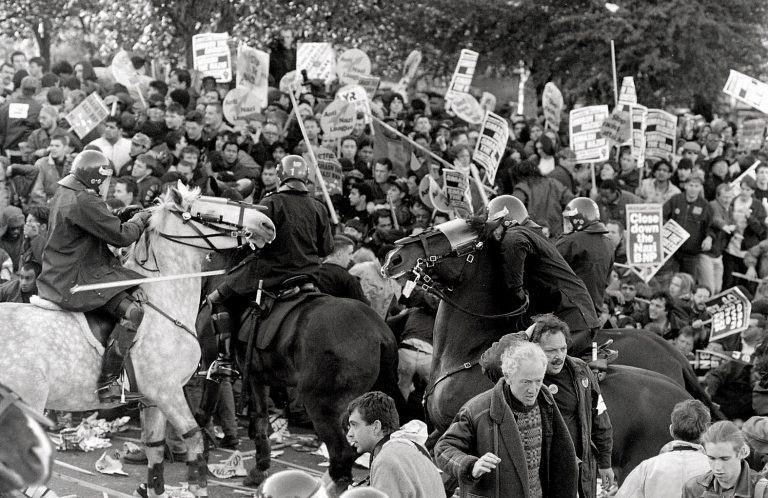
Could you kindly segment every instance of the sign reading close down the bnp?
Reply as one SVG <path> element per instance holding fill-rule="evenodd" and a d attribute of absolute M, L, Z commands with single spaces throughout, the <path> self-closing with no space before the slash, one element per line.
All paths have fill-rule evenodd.
<path fill-rule="evenodd" d="M 627 252 L 628 265 L 635 267 L 652 266 L 661 263 L 663 258 L 662 243 L 662 236 L 663 216 L 661 204 L 628 204 L 626 208 L 627 224 L 627 239 L 628 243 Z"/>

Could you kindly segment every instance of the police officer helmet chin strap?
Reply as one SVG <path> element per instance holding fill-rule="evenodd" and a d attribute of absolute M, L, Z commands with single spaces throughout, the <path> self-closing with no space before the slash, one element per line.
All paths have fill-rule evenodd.
<path fill-rule="evenodd" d="M 300 192 L 308 192 L 308 189 L 304 181 L 300 180 L 296 178 L 289 178 L 284 180 L 278 189 L 279 192 L 293 191 Z"/>

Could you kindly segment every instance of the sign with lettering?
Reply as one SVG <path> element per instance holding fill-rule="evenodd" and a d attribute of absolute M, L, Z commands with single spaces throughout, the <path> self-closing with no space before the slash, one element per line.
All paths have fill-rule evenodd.
<path fill-rule="evenodd" d="M 609 117 L 604 120 L 600 130 L 602 135 L 617 144 L 621 144 L 629 140 L 631 136 L 630 113 L 630 105 L 620 104 L 614 108 Z"/>
<path fill-rule="evenodd" d="M 651 266 L 661 263 L 663 258 L 662 241 L 663 213 L 662 204 L 627 204 L 626 209 L 626 217 L 627 263 L 631 266 L 636 267 Z"/>
<path fill-rule="evenodd" d="M 236 85 L 237 87 L 249 89 L 256 94 L 263 104 L 261 108 L 266 107 L 267 103 L 269 68 L 269 54 L 260 50 L 254 49 L 243 43 L 238 46 L 236 70 L 237 70 Z"/>
<path fill-rule="evenodd" d="M 319 171 L 326 185 L 329 195 L 342 194 L 343 173 L 341 165 L 333 152 L 324 147 L 313 147 L 313 151 L 316 159 Z M 305 153 L 304 157 L 308 164 L 312 162 L 309 153 Z M 313 167 L 311 177 L 317 183 Z M 315 193 L 319 193 L 321 189 L 317 188 Z"/>
<path fill-rule="evenodd" d="M 609 151 L 608 140 L 601 133 L 602 124 L 609 114 L 607 105 L 598 105 L 571 110 L 569 117 L 570 145 L 576 156 L 576 162 L 583 163 L 606 161 L 609 157 Z"/>
<path fill-rule="evenodd" d="M 371 123 L 371 113 L 370 104 L 366 90 L 361 85 L 346 85 L 337 91 L 336 99 L 341 99 L 353 103 L 358 113 L 362 113 L 366 124 Z"/>
<path fill-rule="evenodd" d="M 723 89 L 724 93 L 764 113 L 768 114 L 768 85 L 762 82 L 737 71 L 731 70 L 727 81 Z"/>
<path fill-rule="evenodd" d="M 509 128 L 505 119 L 498 115 L 488 111 L 485 116 L 480 134 L 477 141 L 473 156 L 473 160 L 485 169 L 489 183 L 493 186 L 499 164 L 503 156 L 509 136 Z"/>
<path fill-rule="evenodd" d="M 228 92 L 222 104 L 223 113 L 227 121 L 232 124 L 246 122 L 252 117 L 258 115 L 266 103 L 261 100 L 257 93 L 245 88 L 234 88 Z"/>
<path fill-rule="evenodd" d="M 648 109 L 646 120 L 646 146 L 645 153 L 646 157 L 654 159 L 665 159 L 669 160 L 675 152 L 677 118 L 676 116 L 660 109 Z"/>
<path fill-rule="evenodd" d="M 546 128 L 556 131 L 559 131 L 561 119 L 561 114 L 564 104 L 562 93 L 553 82 L 546 83 L 542 97 L 542 103 L 545 119 L 545 124 Z"/>
<path fill-rule="evenodd" d="M 671 258 L 674 254 L 690 236 L 688 232 L 674 220 L 668 220 L 664 225 L 662 232 L 662 244 L 663 258 L 661 262 L 648 266 L 632 266 L 632 271 L 646 282 L 649 282 L 661 268 L 666 261 Z"/>
<path fill-rule="evenodd" d="M 707 311 L 712 318 L 710 337 L 710 342 L 719 340 L 747 329 L 749 325 L 749 320 L 751 312 L 751 303 L 739 288 L 733 287 L 711 298 L 706 304 Z"/>
<path fill-rule="evenodd" d="M 457 117 L 470 124 L 480 124 L 483 120 L 485 112 L 476 99 L 471 95 L 467 93 L 456 93 L 450 102 L 450 109 L 455 113 Z"/>
<path fill-rule="evenodd" d="M 741 149 L 750 151 L 759 150 L 763 145 L 765 138 L 766 119 L 752 119 L 744 122 L 739 133 L 739 145 Z"/>
<path fill-rule="evenodd" d="M 336 70 L 339 79 L 342 84 L 358 84 L 357 75 L 369 75 L 371 70 L 371 62 L 367 54 L 363 51 L 356 48 L 344 51 L 338 58 L 336 65 Z"/>
<path fill-rule="evenodd" d="M 463 49 L 460 54 L 459 60 L 445 96 L 447 106 L 450 102 L 458 93 L 469 93 L 474 73 L 479 55 L 479 53 L 467 49 Z"/>
<path fill-rule="evenodd" d="M 447 198 L 449 206 L 454 209 L 459 217 L 466 218 L 472 214 L 472 205 L 469 179 L 468 175 L 460 171 L 447 168 L 443 170 L 444 184 L 443 191 Z"/>
<path fill-rule="evenodd" d="M 93 92 L 68 114 L 64 117 L 77 135 L 81 139 L 87 135 L 109 115 L 109 111 L 101 98 L 97 92 Z"/>
<path fill-rule="evenodd" d="M 194 35 L 192 40 L 193 58 L 193 63 L 194 69 L 198 70 L 205 76 L 211 76 L 215 78 L 217 83 L 226 83 L 230 82 L 232 78 L 231 61 L 231 52 L 228 44 L 229 40 L 229 33 L 207 33 Z"/>
<path fill-rule="evenodd" d="M 345 100 L 333 100 L 323 111 L 320 122 L 325 137 L 336 139 L 348 136 L 352 131 L 355 125 L 357 112 L 354 104 Z"/>
<path fill-rule="evenodd" d="M 308 79 L 317 79 L 327 81 L 334 79 L 336 72 L 336 64 L 335 53 L 330 43 L 325 42 L 321 43 L 299 43 L 297 49 L 297 64 L 296 79 L 301 80 L 302 76 L 301 74 L 302 70 L 306 70 Z"/>
<path fill-rule="evenodd" d="M 642 170 L 644 168 L 645 158 L 646 138 L 645 140 L 646 123 L 648 108 L 638 104 L 630 105 L 631 137 L 630 145 L 632 157 L 635 159 L 637 167 Z"/>

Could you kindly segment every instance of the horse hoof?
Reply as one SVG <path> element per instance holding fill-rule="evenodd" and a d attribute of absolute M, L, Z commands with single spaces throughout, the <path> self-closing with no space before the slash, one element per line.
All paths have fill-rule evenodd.
<path fill-rule="evenodd" d="M 248 471 L 248 475 L 244 479 L 242 483 L 244 486 L 251 487 L 257 487 L 265 480 L 268 475 L 266 472 L 260 470 L 255 466 Z"/>

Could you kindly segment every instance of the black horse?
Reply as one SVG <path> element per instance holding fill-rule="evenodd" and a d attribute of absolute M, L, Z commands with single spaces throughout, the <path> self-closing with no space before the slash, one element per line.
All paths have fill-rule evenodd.
<path fill-rule="evenodd" d="M 398 241 L 398 247 L 389 254 L 383 270 L 390 277 L 418 276 L 418 284 L 440 295 L 442 299 L 437 315 L 433 341 L 434 349 L 431 380 L 424 397 L 430 426 L 436 430 L 429 436 L 432 442 L 445 431 L 462 405 L 473 396 L 491 387 L 491 383 L 482 373 L 478 363 L 483 352 L 502 336 L 522 327 L 517 317 L 521 314 L 508 297 L 499 274 L 500 265 L 498 255 L 473 226 L 460 220 L 453 220 L 421 234 Z M 616 396 L 620 389 L 607 389 L 615 397 L 610 402 L 606 394 L 606 404 L 627 406 L 613 417 L 615 446 L 625 454 L 615 454 L 621 475 L 625 475 L 633 468 L 628 466 L 657 454 L 660 446 L 656 443 L 670 439 L 667 429 L 671 409 L 685 391 L 655 388 L 661 381 L 667 389 L 672 381 L 630 371 L 616 377 L 615 384 L 623 386 L 627 394 Z M 640 367 L 660 367 L 661 373 L 669 373 L 682 387 L 683 367 L 674 357 L 664 363 L 657 340 L 639 333 L 624 332 L 613 337 L 621 354 L 637 358 Z M 660 399 L 649 398 L 645 406 L 639 406 L 637 397 L 627 395 L 635 391 L 642 385 L 649 393 L 658 392 Z M 632 349 L 623 351 L 623 342 L 630 343 L 628 339 L 616 340 L 624 336 L 632 338 Z M 650 409 L 647 417 L 637 421 L 631 414 L 638 414 Z M 656 421 L 649 421 L 648 417 L 663 421 L 663 431 Z M 637 424 L 647 424 L 644 430 L 636 431 Z"/>

